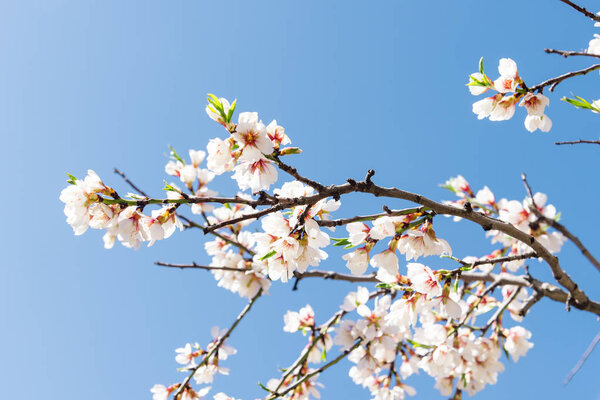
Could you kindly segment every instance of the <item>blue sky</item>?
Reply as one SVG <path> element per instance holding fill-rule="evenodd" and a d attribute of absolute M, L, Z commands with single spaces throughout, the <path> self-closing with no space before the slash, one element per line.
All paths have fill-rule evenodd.
<path fill-rule="evenodd" d="M 598 246 L 595 207 L 600 191 L 594 183 L 598 162 L 596 147 L 555 147 L 554 140 L 598 137 L 598 116 L 572 108 L 558 99 L 572 92 L 592 100 L 597 94 L 598 74 L 559 84 L 546 113 L 555 121 L 551 133 L 529 133 L 523 128 L 524 110 L 507 122 L 478 121 L 471 111 L 472 98 L 464 85 L 482 55 L 491 76 L 495 76 L 498 58 L 513 57 L 528 85 L 589 64 L 589 60 L 544 55 L 543 47 L 583 50 L 595 32 L 592 23 L 557 1 L 367 2 L 191 1 L 0 0 L 0 130 L 3 140 L 4 228 L 1 232 L 5 257 L 0 270 L 0 355 L 0 382 L 5 398 L 42 396 L 50 400 L 150 398 L 149 388 L 156 383 L 170 384 L 180 379 L 172 350 L 188 342 L 207 343 L 211 325 L 228 326 L 246 302 L 218 287 L 209 273 L 160 269 L 153 261 L 207 262 L 201 232 L 186 232 L 138 252 L 118 246 L 104 251 L 99 231 L 75 237 L 65 222 L 58 196 L 65 183 L 65 171 L 82 177 L 89 167 L 122 192 L 129 190 L 111 170 L 118 166 L 149 193 L 160 197 L 168 144 L 180 150 L 204 148 L 209 139 L 224 134 L 203 112 L 206 92 L 237 99 L 239 111 L 258 111 L 264 122 L 276 118 L 304 153 L 293 161 L 304 174 L 327 184 L 363 177 L 366 169 L 375 168 L 378 183 L 418 192 L 438 200 L 451 198 L 438 184 L 461 173 L 478 189 L 487 184 L 499 198 L 523 199 L 520 172 L 527 172 L 534 189 L 545 192 L 563 215 L 563 222 L 594 250 Z M 597 372 L 600 367 L 600 353 L 595 353 L 567 388 L 561 382 L 599 329 L 593 317 L 544 299 L 523 323 L 533 333 L 534 349 L 516 364 L 509 362 L 497 385 L 484 389 L 479 398 L 598 398 Z M 263 395 L 256 383 L 277 376 L 277 368 L 290 364 L 304 340 L 282 332 L 284 311 L 312 303 L 320 322 L 334 312 L 352 286 L 347 283 L 304 281 L 295 293 L 289 285 L 276 284 L 230 339 L 239 352 L 227 362 L 232 375 L 216 379 L 214 390 L 249 399 Z M 450 241 L 457 256 L 482 254 L 491 248 L 478 226 L 439 219 L 437 233 Z M 570 243 L 560 255 L 563 265 L 592 297 L 600 297 L 597 273 Z M 345 363 L 323 375 L 323 398 L 367 398 L 368 393 L 350 382 Z M 363 196 L 346 199 L 338 215 L 378 212 L 382 203 Z M 408 381 L 419 390 L 419 398 L 436 398 L 431 379 L 422 374 Z M 226 194 L 235 192 L 234 182 L 223 176 L 212 188 Z M 533 261 L 532 274 L 549 279 L 546 265 Z M 343 270 L 343 262 L 331 258 L 322 267 Z"/>

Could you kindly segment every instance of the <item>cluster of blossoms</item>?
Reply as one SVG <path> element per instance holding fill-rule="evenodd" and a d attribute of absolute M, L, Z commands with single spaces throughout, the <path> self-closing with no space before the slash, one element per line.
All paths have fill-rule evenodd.
<path fill-rule="evenodd" d="M 295 154 L 301 151 L 296 148 L 281 148 L 282 145 L 290 144 L 291 142 L 284 129 L 274 120 L 266 126 L 260 121 L 256 112 L 244 112 L 239 114 L 237 126 L 232 123 L 231 119 L 235 106 L 235 102 L 231 106 L 226 99 L 209 95 L 209 104 L 205 110 L 210 118 L 224 126 L 231 135 L 225 140 L 218 138 L 211 139 L 207 147 L 208 153 L 207 163 L 210 170 L 218 175 L 228 171 L 234 171 L 233 177 L 241 190 L 251 189 L 252 193 L 268 189 L 277 179 L 278 175 L 273 160 L 273 154 Z"/>
<path fill-rule="evenodd" d="M 439 281 L 428 267 L 414 263 L 408 265 L 408 274 L 403 280 L 404 294 L 395 301 L 391 295 L 380 292 L 370 294 L 367 288 L 361 287 L 347 295 L 341 308 L 343 316 L 354 311 L 361 317 L 357 320 L 343 320 L 335 330 L 334 344 L 342 346 L 342 350 L 350 353 L 349 360 L 355 364 L 348 372 L 353 381 L 369 390 L 373 400 L 400 400 L 416 394 L 416 390 L 404 382 L 408 377 L 422 370 L 436 380 L 436 388 L 445 396 L 451 395 L 454 387 L 471 395 L 481 390 L 488 384 L 495 384 L 499 372 L 504 371 L 504 365 L 499 361 L 503 350 L 516 361 L 534 345 L 528 341 L 532 334 L 522 327 L 502 328 L 501 317 L 493 321 L 495 328 L 489 337 L 485 335 L 487 329 L 464 325 L 465 317 L 471 315 L 470 322 L 474 325 L 476 317 L 501 306 L 501 302 L 490 296 L 480 297 L 476 305 L 461 299 L 462 293 L 454 292 L 446 299 L 453 302 L 455 308 L 450 314 L 443 306 L 443 301 L 436 301 L 436 296 L 448 291 Z M 302 354 L 306 355 L 304 363 L 283 381 L 271 380 L 267 386 L 272 391 L 283 390 L 294 381 L 311 374 L 307 364 L 325 361 L 331 341 L 328 329 L 315 327 L 313 309 L 308 305 L 297 312 L 288 312 L 284 318 L 284 331 L 310 333 L 310 339 Z M 294 388 L 285 399 L 307 399 L 309 393 L 316 395 L 315 375 L 305 382 L 307 386 Z M 508 296 L 512 296 L 512 292 L 505 292 L 504 297 Z M 373 306 L 367 305 L 374 297 Z"/>
<path fill-rule="evenodd" d="M 229 375 L 229 370 L 219 365 L 219 361 L 224 361 L 231 355 L 236 354 L 237 350 L 232 347 L 220 342 L 220 338 L 226 333 L 226 330 L 220 330 L 217 326 L 211 329 L 212 340 L 204 350 L 198 343 L 192 344 L 188 343 L 183 347 L 175 350 L 176 354 L 175 360 L 179 364 L 184 366 L 179 371 L 195 371 L 192 377 L 197 385 L 212 383 L 215 375 L 218 374 Z M 196 400 L 203 399 L 209 392 L 212 387 L 205 387 L 199 390 L 195 390 L 188 384 L 182 388 L 180 382 L 169 386 L 157 384 L 152 387 L 150 391 L 153 395 L 153 400 L 166 400 L 174 393 L 179 393 L 178 400 Z M 213 400 L 236 400 L 221 392 L 213 396 Z M 196 360 L 201 360 L 199 365 Z"/>
<path fill-rule="evenodd" d="M 305 272 L 308 266 L 318 266 L 321 261 L 327 258 L 327 253 L 321 249 L 330 243 L 329 235 L 320 229 L 317 218 L 324 221 L 330 212 L 337 210 L 340 206 L 340 202 L 332 199 L 322 199 L 313 205 L 293 207 L 287 216 L 280 212 L 274 212 L 261 220 L 263 232 L 254 234 L 257 252 L 254 260 L 265 260 L 268 276 L 273 280 L 279 280 L 286 282 L 293 277 L 295 271 Z M 274 191 L 278 198 L 290 199 L 313 195 L 313 189 L 297 181 L 285 183 L 282 188 Z"/>
<path fill-rule="evenodd" d="M 488 231 L 493 242 L 503 246 L 482 258 L 468 257 L 458 260 L 462 266 L 454 270 L 434 269 L 416 261 L 425 256 L 452 256 L 451 244 L 437 236 L 433 228 L 434 211 L 426 207 L 395 211 L 387 209 L 385 214 L 332 221 L 329 216 L 340 207 L 339 195 L 326 197 L 321 190 L 298 181 L 286 182 L 271 195 L 265 192 L 277 181 L 276 166 L 282 167 L 280 156 L 299 153 L 300 149 L 280 147 L 291 142 L 275 120 L 265 127 L 256 113 L 241 113 L 236 124 L 231 121 L 235 104 L 211 95 L 206 111 L 211 118 L 225 127 L 229 134 L 228 139 L 211 139 L 206 150 L 190 150 L 188 163 L 173 148 L 164 172 L 180 179 L 183 189 L 171 182 L 166 185 L 167 199 L 153 199 L 130 194 L 123 199 L 91 170 L 83 181 L 70 176 L 69 185 L 61 194 L 68 222 L 78 236 L 89 228 L 106 229 L 105 247 L 110 248 L 117 239 L 126 246 L 138 249 L 141 244 L 167 238 L 178 228 L 184 229 L 175 211 L 182 205 L 189 205 L 192 213 L 203 216 L 206 227 L 186 219 L 190 226 L 199 226 L 216 237 L 205 243 L 205 250 L 212 259 L 208 268 L 220 286 L 252 301 L 269 289 L 272 281 L 287 282 L 329 258 L 325 248 L 331 244 L 354 250 L 342 256 L 353 278 L 377 279 L 379 291 L 371 293 L 363 286 L 347 295 L 340 311 L 326 324 L 317 327 L 311 305 L 289 312 L 284 317 L 284 332 L 301 332 L 308 338 L 300 363 L 287 371 L 281 379 L 271 379 L 265 387 L 273 396 L 296 400 L 319 398 L 319 369 L 313 366 L 324 362 L 336 343 L 354 364 L 348 373 L 355 383 L 369 389 L 374 400 L 396 400 L 416 393 L 404 380 L 421 369 L 436 380 L 436 386 L 445 397 L 455 389 L 472 394 L 495 382 L 504 365 L 499 361 L 503 350 L 516 361 L 533 346 L 529 341 L 532 333 L 521 327 L 504 328 L 502 318 L 505 309 L 515 321 L 520 321 L 529 296 L 524 288 L 504 284 L 498 299 L 484 281 L 460 281 L 461 272 L 476 269 L 489 274 L 497 262 L 480 263 L 501 257 L 525 255 L 530 248 L 502 232 Z M 445 187 L 458 195 L 458 200 L 445 203 L 496 217 L 531 235 L 552 252 L 558 252 L 566 238 L 537 219 L 537 213 L 551 219 L 559 219 L 556 210 L 540 192 L 522 202 L 504 199 L 497 201 L 488 186 L 474 194 L 465 178 L 458 176 L 447 181 Z M 222 341 L 226 332 L 213 328 L 213 340 L 206 348 L 190 343 L 176 350 L 176 360 L 191 377 L 171 386 L 155 385 L 151 390 L 154 400 L 196 400 L 208 395 L 210 387 L 195 390 L 188 384 L 192 378 L 197 385 L 211 384 L 217 374 L 229 374 L 220 363 L 236 352 Z M 494 87 L 500 94 L 494 96 L 488 116 L 496 121 L 512 114 L 519 98 L 530 115 L 549 122 L 542 112 L 548 100 L 543 96 L 519 91 L 524 86 L 511 59 L 502 59 L 500 69 L 501 77 L 493 83 L 482 73 L 472 75 L 471 91 L 476 95 Z M 216 176 L 230 171 L 242 191 L 249 189 L 264 202 L 255 201 L 251 194 L 240 192 L 233 198 L 221 199 L 207 186 Z M 348 238 L 333 239 L 321 228 L 344 224 Z M 515 271 L 524 264 L 522 259 L 500 263 L 501 272 Z M 497 310 L 483 327 L 475 327 L 478 318 Z M 260 214 L 262 230 L 254 232 L 248 230 Z M 148 216 L 143 213 L 145 207 L 154 204 L 162 206 Z M 278 205 L 265 213 L 255 211 L 257 205 Z M 213 400 L 236 400 L 219 392 Z M 354 311 L 358 316 L 357 320 L 341 319 Z M 398 254 L 405 256 L 407 265 L 401 268 Z M 373 275 L 364 277 L 370 265 L 375 270 Z M 375 249 L 380 240 L 384 248 Z"/>
<path fill-rule="evenodd" d="M 527 130 L 532 132 L 538 129 L 546 133 L 552 128 L 552 121 L 544 113 L 545 107 L 549 105 L 549 99 L 541 93 L 535 94 L 529 91 L 523 80 L 519 75 L 516 62 L 509 58 L 502 58 L 499 62 L 498 70 L 500 75 L 494 82 L 484 73 L 482 59 L 479 65 L 479 72 L 471 74 L 467 85 L 472 95 L 480 95 L 492 89 L 498 93 L 473 103 L 473 111 L 479 119 L 488 118 L 492 121 L 501 121 L 511 119 L 514 115 L 517 103 L 528 111 L 524 124 Z"/>
<path fill-rule="evenodd" d="M 345 225 L 350 237 L 341 244 L 350 243 L 345 247 L 362 246 L 342 257 L 346 260 L 346 265 L 354 275 L 361 275 L 365 273 L 369 264 L 377 270 L 377 278 L 383 282 L 395 281 L 399 268 L 399 260 L 396 252 L 406 255 L 406 261 L 425 256 L 446 254 L 450 256 L 452 252 L 448 242 L 436 236 L 432 226 L 430 214 L 421 210 L 411 214 L 396 216 L 383 216 L 374 220 L 371 227 L 362 222 L 355 222 Z M 387 238 L 391 238 L 385 250 L 370 258 L 370 253 L 377 242 Z"/>
<path fill-rule="evenodd" d="M 82 181 L 70 175 L 70 185 L 61 192 L 60 200 L 65 203 L 64 213 L 67 217 L 67 223 L 71 225 L 76 235 L 81 235 L 90 227 L 94 229 L 106 229 L 103 239 L 105 248 L 112 248 L 116 238 L 125 246 L 138 249 L 142 243 L 147 241 L 150 247 L 155 241 L 170 237 L 177 228 L 183 231 L 183 225 L 175 214 L 176 206 L 164 206 L 157 210 L 153 210 L 150 216 L 143 214 L 142 208 L 132 205 L 128 206 L 126 201 L 121 203 L 119 197 L 115 190 L 105 185 L 94 171 L 88 169 L 88 175 Z M 113 197 L 109 199 L 102 196 Z"/>
<path fill-rule="evenodd" d="M 502 199 L 496 200 L 492 191 L 486 186 L 475 194 L 463 176 L 459 175 L 448 180 L 443 187 L 455 193 L 459 199 L 454 201 L 446 201 L 447 204 L 462 208 L 468 203 L 475 210 L 500 219 L 511 224 L 520 230 L 532 236 L 552 253 L 558 253 L 566 239 L 562 233 L 555 231 L 549 231 L 549 225 L 540 222 L 534 211 L 534 204 L 540 214 L 545 217 L 552 220 L 558 220 L 560 216 L 553 205 L 547 203 L 547 196 L 542 193 L 534 193 L 533 200 L 528 197 L 522 201 Z M 503 247 L 484 257 L 491 259 L 503 256 L 512 256 L 521 255 L 531 251 L 527 245 L 501 232 L 491 229 L 486 235 L 491 238 L 492 243 L 500 243 Z M 516 272 L 524 263 L 524 259 L 505 262 L 501 264 L 502 271 L 507 271 Z M 479 267 L 488 272 L 492 265 L 487 264 Z"/>

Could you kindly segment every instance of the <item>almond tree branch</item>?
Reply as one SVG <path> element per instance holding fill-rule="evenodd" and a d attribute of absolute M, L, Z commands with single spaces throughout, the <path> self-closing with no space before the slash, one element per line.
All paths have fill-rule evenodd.
<path fill-rule="evenodd" d="M 568 384 L 573 377 L 581 368 L 586 360 L 592 352 L 597 344 L 600 342 L 600 331 L 594 338 L 578 362 L 570 372 L 563 382 L 564 385 Z"/>
<path fill-rule="evenodd" d="M 386 212 L 377 214 L 358 216 L 353 217 L 331 220 L 321 220 L 317 221 L 320 226 L 331 227 L 339 226 L 348 224 L 354 222 L 371 221 L 384 216 L 399 216 L 417 213 L 427 210 L 425 207 L 417 207 L 415 208 L 409 208 L 401 210 L 387 210 Z"/>
<path fill-rule="evenodd" d="M 520 286 L 498 309 L 492 317 L 488 321 L 484 327 L 481 331 L 482 337 L 487 332 L 493 323 L 495 323 L 498 321 L 502 314 L 508 307 L 516 298 L 522 288 Z"/>
<path fill-rule="evenodd" d="M 571 145 L 576 144 L 595 144 L 600 145 L 600 140 L 578 140 L 576 141 L 571 141 L 555 142 L 556 145 L 563 145 L 567 144 Z"/>
<path fill-rule="evenodd" d="M 249 249 L 245 246 L 238 242 L 218 232 L 211 232 L 214 236 L 218 237 L 228 243 L 235 246 L 253 256 L 256 253 Z M 114 167 L 114 173 L 118 174 L 128 185 L 141 195 L 145 197 L 149 197 L 144 191 L 139 188 L 121 171 Z M 205 229 L 205 227 L 195 222 L 181 214 L 177 212 L 177 216 L 183 220 L 188 224 L 188 227 L 194 227 L 198 228 Z"/>
<path fill-rule="evenodd" d="M 246 273 L 250 269 L 244 269 L 232 267 L 228 267 L 224 266 L 223 267 L 211 266 L 199 265 L 195 263 L 189 264 L 178 264 L 168 263 L 157 261 L 154 264 L 158 266 L 183 269 L 196 269 L 209 270 L 207 271 L 213 270 L 232 271 Z"/>
<path fill-rule="evenodd" d="M 494 230 L 502 232 L 516 239 L 530 247 L 533 251 L 547 263 L 550 268 L 555 280 L 569 291 L 575 306 L 579 309 L 588 310 L 590 303 L 590 299 L 561 267 L 558 258 L 552 254 L 533 236 L 520 230 L 511 224 L 475 211 L 471 207 L 459 208 L 450 205 L 439 203 L 423 196 L 395 188 L 387 188 L 376 185 L 371 181 L 374 171 L 370 170 L 364 181 L 358 182 L 350 178 L 347 183 L 339 186 L 331 185 L 318 194 L 290 199 L 281 199 L 279 203 L 263 210 L 245 215 L 231 220 L 212 225 L 203 230 L 207 233 L 219 228 L 246 220 L 259 218 L 270 213 L 282 210 L 290 207 L 311 204 L 321 199 L 329 197 L 338 198 L 342 195 L 354 192 L 368 193 L 377 197 L 393 198 L 410 201 L 426 207 L 438 214 L 457 216 L 473 222 L 481 226 L 485 231 Z"/>
<path fill-rule="evenodd" d="M 548 49 L 544 49 L 544 51 L 549 54 L 557 54 L 562 56 L 566 58 L 570 56 L 585 56 L 597 58 L 600 58 L 600 55 L 591 53 L 584 52 L 570 51 L 564 50 Z"/>
<path fill-rule="evenodd" d="M 189 382 L 197 370 L 202 366 L 206 364 L 209 360 L 218 350 L 244 317 L 250 310 L 255 302 L 262 294 L 262 288 L 257 293 L 249 302 L 240 313 L 237 317 L 234 322 L 224 335 L 219 338 L 211 350 L 204 356 L 202 360 L 198 365 L 191 369 L 189 374 L 173 394 L 173 399 L 177 399 L 177 398 L 187 386 Z"/>
<path fill-rule="evenodd" d="M 299 174 L 297 169 L 283 162 L 279 157 L 279 155 L 273 155 L 272 159 L 279 168 L 287 173 L 299 181 L 306 184 L 319 192 L 323 191 L 326 187 L 315 181 L 309 179 Z"/>
<path fill-rule="evenodd" d="M 538 220 L 556 229 L 573 242 L 581 252 L 600 273 L 600 263 L 583 244 L 579 239 L 568 230 L 565 226 L 554 220 L 543 215 L 536 206 L 533 198 L 533 194 L 525 173 L 522 173 L 522 179 L 529 196 L 532 201 L 533 207 L 531 210 L 536 216 Z"/>
<path fill-rule="evenodd" d="M 562 2 L 568 5 L 573 8 L 587 17 L 588 17 L 595 21 L 600 22 L 600 16 L 597 15 L 589 11 L 585 8 L 578 5 L 568 0 L 559 0 Z"/>
<path fill-rule="evenodd" d="M 356 341 L 352 347 L 344 351 L 333 360 L 326 364 L 310 372 L 305 375 L 299 380 L 292 385 L 286 388 L 283 392 L 279 393 L 276 391 L 267 399 L 269 400 L 279 398 L 284 396 L 291 391 L 305 382 L 312 377 L 319 374 L 332 366 L 336 364 L 348 355 L 362 343 L 364 339 L 362 337 Z"/>
<path fill-rule="evenodd" d="M 291 366 L 284 370 L 285 372 L 279 381 L 274 393 L 276 394 L 286 380 L 298 367 L 304 363 L 313 347 L 321 340 L 322 340 L 332 326 L 334 326 L 342 317 L 348 313 L 349 311 L 339 310 L 326 322 L 316 329 L 320 329 L 320 334 L 312 341 L 310 345 L 305 348 L 298 358 L 294 362 Z M 380 290 L 370 293 L 369 300 L 385 292 L 384 290 Z M 268 400 L 274 399 L 281 396 L 281 395 L 274 397 L 269 397 Z"/>
<path fill-rule="evenodd" d="M 600 69 L 600 64 L 595 64 L 581 70 L 574 71 L 566 73 L 557 77 L 549 79 L 529 89 L 531 92 L 536 91 L 542 92 L 546 86 L 550 86 L 550 91 L 552 92 L 558 84 L 565 80 L 576 76 L 583 75 L 596 70 Z"/>

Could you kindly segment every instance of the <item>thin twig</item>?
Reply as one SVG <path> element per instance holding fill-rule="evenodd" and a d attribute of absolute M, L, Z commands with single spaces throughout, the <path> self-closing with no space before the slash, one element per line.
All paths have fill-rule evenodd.
<path fill-rule="evenodd" d="M 355 222 L 371 221 L 384 216 L 399 216 L 412 214 L 419 213 L 425 210 L 425 207 L 414 207 L 401 210 L 389 210 L 383 213 L 374 214 L 370 215 L 365 215 L 339 219 L 331 220 L 321 220 L 317 221 L 320 226 L 331 227 L 339 226 L 344 225 Z"/>
<path fill-rule="evenodd" d="M 585 8 L 578 5 L 568 0 L 559 0 L 562 2 L 570 6 L 587 17 L 590 18 L 595 21 L 600 22 L 600 16 L 597 15 L 589 11 Z"/>
<path fill-rule="evenodd" d="M 178 264 L 168 263 L 157 261 L 153 264 L 160 266 L 173 268 L 186 269 L 195 269 L 210 270 L 208 271 L 215 270 L 229 271 L 240 272 L 244 273 L 252 270 L 249 269 L 244 269 L 233 267 L 229 267 L 223 266 L 223 267 L 200 265 L 195 263 L 189 264 Z"/>
<path fill-rule="evenodd" d="M 576 373 L 580 370 L 586 360 L 592 352 L 600 340 L 600 331 L 594 338 L 578 362 L 570 372 L 563 382 L 564 386 L 568 384 Z"/>
<path fill-rule="evenodd" d="M 535 204 L 531 188 L 527 180 L 526 174 L 522 173 L 522 179 L 529 195 L 532 201 L 533 207 L 531 210 L 536 216 L 538 220 L 556 229 L 573 242 L 581 252 L 596 269 L 600 272 L 600 263 L 583 244 L 580 240 L 563 225 L 556 221 L 543 215 Z"/>
<path fill-rule="evenodd" d="M 206 364 L 209 360 L 218 350 L 225 341 L 230 335 L 232 331 L 236 328 L 239 323 L 250 310 L 255 301 L 260 297 L 262 293 L 262 288 L 257 293 L 249 302 L 239 314 L 234 322 L 224 335 L 219 338 L 211 350 L 204 356 L 202 360 L 198 365 L 191 369 L 191 373 L 187 376 L 178 388 L 173 395 L 173 399 L 177 399 L 177 398 L 188 384 L 191 379 L 197 370 L 202 366 Z"/>
<path fill-rule="evenodd" d="M 268 400 L 274 399 L 285 396 L 288 393 L 305 382 L 312 377 L 323 372 L 332 366 L 336 364 L 344 358 L 360 345 L 364 339 L 360 338 L 352 347 L 346 350 L 339 355 L 335 359 L 324 365 L 310 372 L 305 375 L 299 380 L 292 385 L 286 388 L 283 392 L 279 393 L 276 391 L 272 395 L 268 397 Z"/>
<path fill-rule="evenodd" d="M 325 189 L 325 186 L 315 181 L 309 179 L 299 174 L 297 169 L 285 163 L 280 159 L 278 155 L 274 155 L 273 159 L 275 163 L 279 168 L 287 173 L 299 181 L 306 184 L 319 192 Z"/>
<path fill-rule="evenodd" d="M 484 327 L 481 331 L 483 336 L 491 326 L 494 323 L 498 321 L 502 314 L 508 307 L 516 298 L 522 288 L 518 287 L 515 291 L 499 308 L 495 313 L 488 321 Z"/>
<path fill-rule="evenodd" d="M 545 52 L 549 54 L 557 54 L 562 56 L 566 58 L 570 56 L 585 56 L 597 58 L 600 58 L 600 54 L 589 53 L 585 52 L 570 51 L 564 50 L 548 49 L 544 49 Z"/>
<path fill-rule="evenodd" d="M 127 177 L 123 172 L 116 168 L 115 169 L 114 167 L 113 172 L 117 174 L 132 188 L 140 194 L 145 197 L 150 197 L 145 192 L 140 189 L 130 180 Z"/>
<path fill-rule="evenodd" d="M 581 140 L 571 141 L 555 142 L 556 145 L 563 145 L 570 144 L 568 145 L 581 144 L 595 144 L 600 145 L 600 140 L 583 140 L 579 139 Z"/>
<path fill-rule="evenodd" d="M 569 72 L 554 78 L 549 79 L 537 85 L 530 88 L 530 92 L 537 91 L 541 92 L 546 86 L 550 86 L 550 91 L 552 92 L 558 84 L 565 80 L 576 76 L 583 75 L 596 70 L 600 69 L 600 64 L 595 64 L 591 66 L 580 70 Z"/>

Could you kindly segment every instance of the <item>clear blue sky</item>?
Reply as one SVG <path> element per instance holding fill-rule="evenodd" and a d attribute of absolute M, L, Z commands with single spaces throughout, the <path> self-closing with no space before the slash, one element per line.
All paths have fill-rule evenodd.
<path fill-rule="evenodd" d="M 160 196 L 168 143 L 180 150 L 204 148 L 209 138 L 224 134 L 203 112 L 206 92 L 238 99 L 239 110 L 258 111 L 265 122 L 276 118 L 305 153 L 294 160 L 304 174 L 327 184 L 363 177 L 368 168 L 376 169 L 376 182 L 418 192 L 440 200 L 450 197 L 438 184 L 461 173 L 477 188 L 487 185 L 500 197 L 523 199 L 520 172 L 527 172 L 534 189 L 545 192 L 562 213 L 564 223 L 598 253 L 597 217 L 597 147 L 554 147 L 555 139 L 598 138 L 599 117 L 557 101 L 572 92 L 590 99 L 598 96 L 598 73 L 559 86 L 546 113 L 555 121 L 551 133 L 528 133 L 523 126 L 523 109 L 509 122 L 478 121 L 470 110 L 474 99 L 463 85 L 482 55 L 493 77 L 499 57 L 512 57 L 529 86 L 590 62 L 543 54 L 543 47 L 584 49 L 595 31 L 590 22 L 557 1 L 390 1 L 362 2 L 220 1 L 2 0 L 0 4 L 0 127 L 5 149 L 1 160 L 4 186 L 2 245 L 4 256 L 0 273 L 0 384 L 3 398 L 88 399 L 150 399 L 149 389 L 156 383 L 170 384 L 180 379 L 172 350 L 188 342 L 207 343 L 211 325 L 228 326 L 245 301 L 218 287 L 206 272 L 159 269 L 152 261 L 207 262 L 200 232 L 177 233 L 173 238 L 136 252 L 117 245 L 111 251 L 103 250 L 100 231 L 75 238 L 65 220 L 58 197 L 68 171 L 81 177 L 89 167 L 122 192 L 128 189 L 111 170 L 118 166 L 149 193 Z M 497 384 L 483 391 L 479 398 L 599 398 L 600 350 L 593 354 L 584 368 L 566 388 L 560 383 L 599 329 L 593 317 L 544 299 L 523 324 L 533 332 L 534 348 L 516 364 L 510 363 Z M 284 311 L 312 303 L 321 322 L 336 309 L 351 286 L 345 283 L 305 281 L 295 293 L 289 285 L 276 284 L 230 339 L 240 352 L 226 363 L 232 375 L 217 378 L 213 389 L 247 399 L 264 395 L 255 382 L 265 382 L 292 361 L 304 341 L 282 331 Z M 441 219 L 437 233 L 450 240 L 457 256 L 478 255 L 491 248 L 479 227 Z M 599 276 L 569 243 L 560 255 L 563 264 L 591 296 L 600 297 Z M 346 364 L 322 376 L 324 399 L 367 398 L 368 393 L 350 382 Z M 339 215 L 353 215 L 360 209 L 376 213 L 382 204 L 364 197 L 347 200 Z M 419 390 L 418 398 L 437 398 L 431 379 L 423 374 L 408 381 Z M 222 193 L 234 193 L 234 183 L 224 176 L 213 186 Z M 532 262 L 532 273 L 548 279 L 546 265 Z M 344 269 L 342 261 L 331 258 L 322 267 Z"/>

